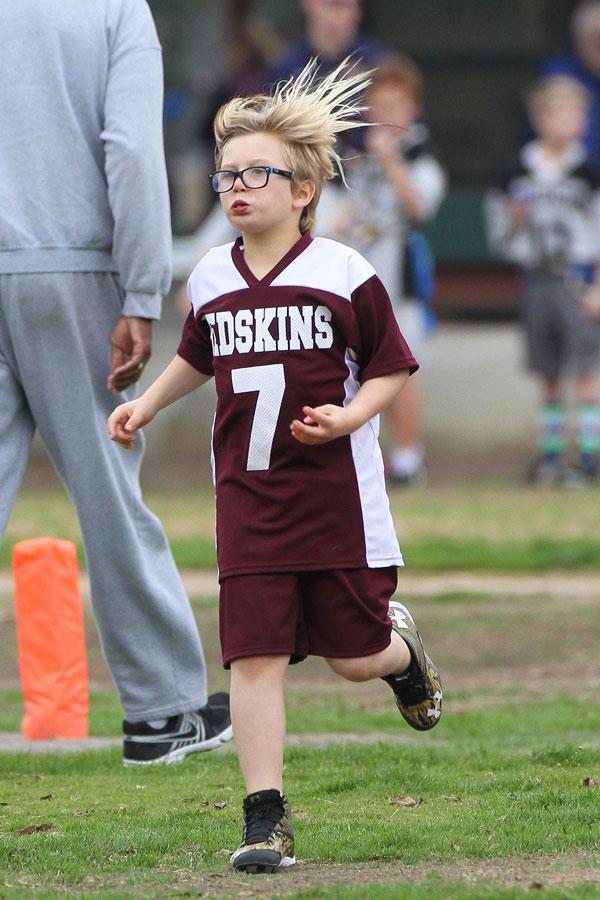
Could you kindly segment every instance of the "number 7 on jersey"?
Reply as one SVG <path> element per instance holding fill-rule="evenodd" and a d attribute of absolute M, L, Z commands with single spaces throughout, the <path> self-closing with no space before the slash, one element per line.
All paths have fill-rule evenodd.
<path fill-rule="evenodd" d="M 261 471 L 269 468 L 274 437 L 285 390 L 285 377 L 283 363 L 234 369 L 231 374 L 234 393 L 258 392 L 256 406 L 251 429 L 246 470 L 251 471 Z"/>

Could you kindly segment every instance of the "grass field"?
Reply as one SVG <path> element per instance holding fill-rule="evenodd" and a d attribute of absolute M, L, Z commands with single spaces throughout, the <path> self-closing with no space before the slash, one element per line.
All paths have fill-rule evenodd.
<path fill-rule="evenodd" d="M 163 897 L 172 896 L 346 898 L 427 898 L 600 897 L 600 728 L 598 635 L 600 631 L 600 588 L 559 592 L 548 577 L 548 590 L 524 596 L 517 577 L 512 588 L 415 594 L 407 600 L 444 675 L 446 707 L 440 726 L 425 736 L 409 730 L 395 710 L 391 693 L 381 682 L 357 686 L 338 680 L 316 659 L 291 669 L 287 688 L 289 745 L 285 762 L 286 787 L 296 813 L 297 868 L 278 875 L 254 878 L 229 872 L 226 855 L 239 842 L 242 784 L 233 752 L 211 753 L 167 770 L 122 770 L 119 748 L 74 755 L 0 753 L 0 897 Z M 529 493 L 498 484 L 394 494 L 393 505 L 400 536 L 409 523 L 414 547 L 430 539 L 495 551 L 499 569 L 509 572 L 507 547 L 533 542 L 574 547 L 596 535 L 599 492 Z M 44 533 L 77 539 L 76 522 L 61 496 L 29 493 L 21 498 L 11 522 L 10 540 Z M 212 542 L 212 511 L 208 492 L 173 498 L 158 491 L 148 495 L 177 549 L 190 532 Z M 21 712 L 11 598 L 0 595 L 0 731 L 18 730 Z M 119 736 L 120 715 L 87 608 L 86 619 L 92 689 L 91 734 Z M 210 595 L 191 598 L 205 645 L 212 691 L 228 685 L 219 658 L 216 597 Z M 440 551 L 439 569 L 460 569 L 452 555 Z M 415 801 L 411 806 L 396 801 L 405 796 Z"/>
<path fill-rule="evenodd" d="M 407 564 L 415 571 L 441 571 L 452 569 L 521 571 L 542 571 L 554 568 L 600 570 L 600 533 L 598 529 L 599 486 L 582 490 L 534 490 L 507 482 L 467 482 L 455 485 L 429 486 L 409 491 L 394 490 L 391 494 L 392 511 Z M 214 506 L 211 486 L 199 486 L 179 493 L 156 488 L 145 491 L 146 501 L 164 523 L 177 562 L 182 568 L 214 567 Z M 0 567 L 9 565 L 12 545 L 18 540 L 43 535 L 72 539 L 80 545 L 77 519 L 68 499 L 61 489 L 25 491 L 18 497 L 0 553 Z"/>
<path fill-rule="evenodd" d="M 362 882 L 362 896 L 382 896 L 374 883 L 394 879 L 397 897 L 403 881 L 413 882 L 414 896 L 469 896 L 463 881 L 469 872 L 481 881 L 470 896 L 480 896 L 485 887 L 485 866 L 537 855 L 545 858 L 547 884 L 558 877 L 576 884 L 594 864 L 594 853 L 600 848 L 597 830 L 598 788 L 584 786 L 583 779 L 597 772 L 599 714 L 582 703 L 568 705 L 556 700 L 543 702 L 529 718 L 515 724 L 516 704 L 509 702 L 493 709 L 457 712 L 437 735 L 418 740 L 406 734 L 406 743 L 375 743 L 293 748 L 286 754 L 286 783 L 297 812 L 298 874 L 286 873 L 271 881 L 271 891 L 319 885 L 320 891 Z M 239 804 L 242 786 L 233 753 L 213 754 L 170 770 L 120 771 L 118 751 L 55 758 L 1 756 L 3 819 L 2 835 L 3 881 L 16 888 L 20 877 L 30 889 L 42 885 L 64 890 L 131 891 L 146 884 L 146 891 L 201 890 L 216 881 L 223 891 L 251 890 L 255 880 L 228 873 L 225 851 L 234 850 L 240 835 Z M 20 829 L 43 825 L 47 830 L 20 836 Z M 398 805 L 397 799 L 410 796 L 413 806 Z M 399 728 L 397 717 L 390 729 L 394 735 Z M 545 737 L 532 743 L 531 732 Z M 448 884 L 444 871 L 455 872 Z M 401 860 L 401 872 L 391 861 Z"/>

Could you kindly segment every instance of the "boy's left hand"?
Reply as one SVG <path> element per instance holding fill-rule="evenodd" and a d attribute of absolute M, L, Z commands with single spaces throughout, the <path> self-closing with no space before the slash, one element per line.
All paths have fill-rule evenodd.
<path fill-rule="evenodd" d="M 303 444 L 314 445 L 325 443 L 352 431 L 352 425 L 348 409 L 331 404 L 327 404 L 316 408 L 312 408 L 308 406 L 303 406 L 304 417 L 303 421 L 296 419 L 289 425 L 293 437 Z"/>
<path fill-rule="evenodd" d="M 585 316 L 590 319 L 596 319 L 600 318 L 600 284 L 595 283 L 590 286 L 583 295 L 582 301 L 583 311 Z"/>

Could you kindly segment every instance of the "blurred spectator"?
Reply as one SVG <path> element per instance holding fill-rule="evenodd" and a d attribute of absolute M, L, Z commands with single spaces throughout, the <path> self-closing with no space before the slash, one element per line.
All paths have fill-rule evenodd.
<path fill-rule="evenodd" d="M 313 56 L 318 56 L 323 76 L 334 68 L 349 54 L 355 54 L 365 67 L 375 65 L 383 56 L 384 48 L 361 33 L 362 0 L 299 0 L 305 19 L 306 37 L 282 56 L 282 45 L 267 22 L 257 14 L 252 3 L 233 19 L 231 33 L 227 43 L 228 75 L 219 85 L 208 106 L 207 116 L 203 117 L 199 132 L 200 143 L 205 148 L 213 146 L 212 124 L 218 108 L 232 96 L 247 96 L 268 91 L 273 83 L 297 74 Z M 231 228 L 217 203 L 212 208 L 195 233 L 188 238 L 175 238 L 174 243 L 174 278 L 187 278 L 197 261 L 210 247 L 234 238 Z M 325 211 L 337 202 L 335 194 L 326 191 L 319 208 L 319 223 L 326 223 L 330 216 Z M 187 300 L 180 294 L 180 304 L 187 304 Z M 346 145 L 344 152 L 353 152 Z"/>
<path fill-rule="evenodd" d="M 600 165 L 600 0 L 587 0 L 575 8 L 571 19 L 572 51 L 549 58 L 542 63 L 541 76 L 560 74 L 572 76 L 582 83 L 589 93 L 589 99 L 586 127 L 582 139 L 587 151 L 588 157 L 593 163 Z"/>
<path fill-rule="evenodd" d="M 414 354 L 418 356 L 431 318 L 422 301 L 429 299 L 419 288 L 418 279 L 430 260 L 423 258 L 424 239 L 414 234 L 413 229 L 434 216 L 446 191 L 446 176 L 430 148 L 428 130 L 421 120 L 423 92 L 422 76 L 416 65 L 405 56 L 387 59 L 376 71 L 365 99 L 368 106 L 367 119 L 374 124 L 365 129 L 366 154 L 349 166 L 351 192 L 333 220 L 332 234 L 357 248 L 374 267 L 390 295 L 400 328 Z M 396 484 L 409 484 L 422 481 L 425 475 L 425 458 L 422 436 L 420 397 L 417 379 L 411 379 L 389 408 L 388 414 L 392 432 L 393 446 L 389 459 L 389 478 Z"/>
<path fill-rule="evenodd" d="M 179 179 L 183 189 L 174 193 L 175 206 L 179 213 L 176 222 L 180 230 L 186 231 L 211 217 L 215 207 L 215 195 L 209 188 L 205 173 L 212 171 L 214 159 L 213 121 L 218 108 L 233 96 L 247 96 L 268 91 L 272 66 L 282 51 L 283 45 L 270 24 L 254 10 L 254 3 L 250 2 L 230 11 L 222 53 L 225 64 L 224 71 L 211 83 L 207 76 L 194 85 L 195 93 L 203 95 L 202 112 L 197 116 L 192 129 L 191 142 L 195 150 L 182 160 L 184 170 Z M 189 239 L 178 237 L 175 241 L 175 278 L 186 267 L 185 259 L 189 257 Z M 166 116 L 174 102 L 164 108 Z"/>
<path fill-rule="evenodd" d="M 226 71 L 211 98 L 206 115 L 201 124 L 199 137 L 202 143 L 212 149 L 214 145 L 213 122 L 218 108 L 234 96 L 244 97 L 263 93 L 268 90 L 275 61 L 282 53 L 283 45 L 267 20 L 260 17 L 250 5 L 242 15 L 234 16 L 231 22 L 224 49 L 226 64 Z"/>
<path fill-rule="evenodd" d="M 199 137 L 202 149 L 201 161 L 206 165 L 206 174 L 211 171 L 214 160 L 214 145 L 213 122 L 218 108 L 234 96 L 247 96 L 263 93 L 269 89 L 270 75 L 274 61 L 281 53 L 282 44 L 269 24 L 253 12 L 252 4 L 240 15 L 233 18 L 225 47 L 227 70 L 210 99 L 207 113 L 202 119 L 199 129 Z M 211 203 L 208 213 L 192 236 L 173 239 L 173 279 L 187 279 L 197 262 L 210 248 L 234 239 L 237 235 L 223 213 L 220 203 L 213 192 L 209 190 Z M 190 309 L 185 288 L 178 294 L 178 303 L 185 317 Z M 202 182 L 208 192 L 208 180 L 203 177 Z"/>
<path fill-rule="evenodd" d="M 172 224 L 175 231 L 188 230 L 196 225 L 203 214 L 206 204 L 207 193 L 198 178 L 198 154 L 193 145 L 195 138 L 194 129 L 197 118 L 198 93 L 195 89 L 194 80 L 184 68 L 173 63 L 181 56 L 181 33 L 174 20 L 164 14 L 156 17 L 156 25 L 160 43 L 163 49 L 163 59 L 171 64 L 166 67 L 163 112 L 163 122 L 164 142 L 172 217 Z"/>
<path fill-rule="evenodd" d="M 317 56 L 320 61 L 322 74 L 326 74 L 337 66 L 347 55 L 352 54 L 362 61 L 367 68 L 377 64 L 384 54 L 384 48 L 359 31 L 362 17 L 362 0 L 298 0 L 305 19 L 305 38 L 295 45 L 279 60 L 272 73 L 273 80 L 277 81 L 297 74 L 311 58 Z"/>
<path fill-rule="evenodd" d="M 597 270 L 600 254 L 600 178 L 588 161 L 582 142 L 589 104 L 588 93 L 578 80 L 562 74 L 544 78 L 529 92 L 526 103 L 536 139 L 523 148 L 517 161 L 485 200 L 490 239 L 495 248 L 522 269 L 521 315 L 525 334 L 528 366 L 542 382 L 542 404 L 539 439 L 539 456 L 529 473 L 531 483 L 579 485 L 597 477 L 600 446 L 600 397 L 596 375 L 600 356 L 600 287 Z M 569 470 L 563 460 L 567 447 L 564 399 L 565 377 L 575 374 L 578 400 L 578 465 Z"/>

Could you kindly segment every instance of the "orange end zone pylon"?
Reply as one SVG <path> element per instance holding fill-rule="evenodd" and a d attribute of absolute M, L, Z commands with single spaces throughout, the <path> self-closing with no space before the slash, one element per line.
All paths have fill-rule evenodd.
<path fill-rule="evenodd" d="M 28 739 L 80 738 L 88 736 L 88 715 L 89 703 L 87 661 L 76 549 L 72 542 L 47 538 L 37 538 L 17 543 L 13 549 L 13 568 L 19 665 L 24 701 L 23 735 Z"/>

